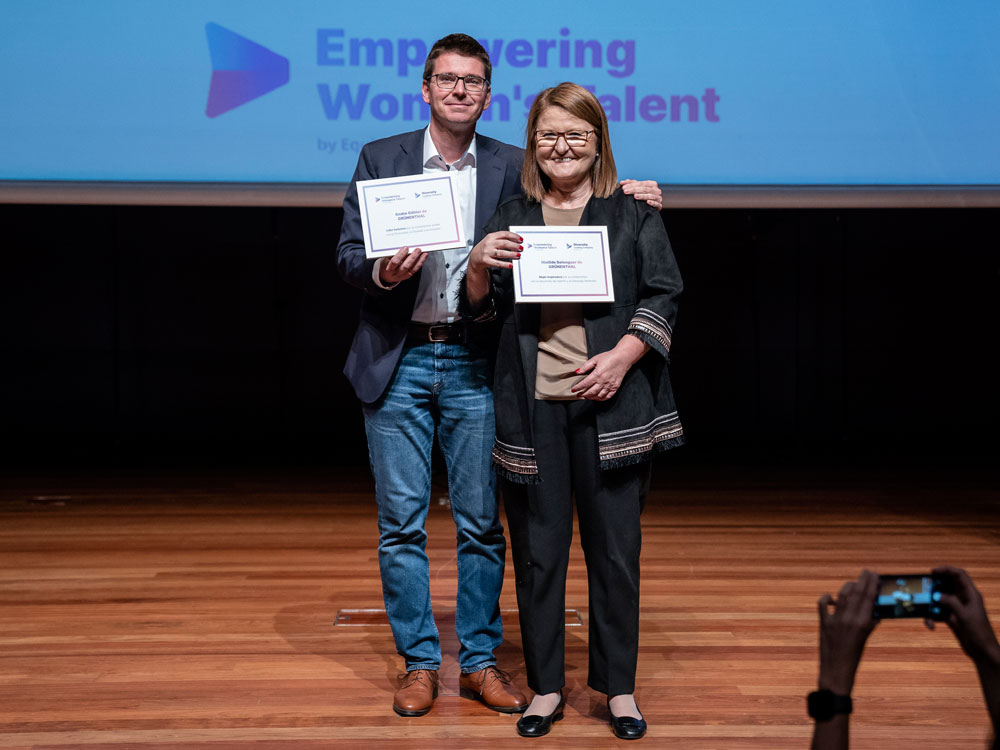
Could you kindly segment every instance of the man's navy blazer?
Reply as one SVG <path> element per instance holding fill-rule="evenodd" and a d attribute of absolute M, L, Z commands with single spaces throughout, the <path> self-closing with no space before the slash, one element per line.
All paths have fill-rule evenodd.
<path fill-rule="evenodd" d="M 419 273 L 390 290 L 381 289 L 373 280 L 374 260 L 366 259 L 356 183 L 361 180 L 421 174 L 423 169 L 424 128 L 416 131 L 373 141 L 362 148 L 357 167 L 344 200 L 344 216 L 337 252 L 338 269 L 343 279 L 364 291 L 358 327 L 345 364 L 344 372 L 362 403 L 373 403 L 382 396 L 393 376 L 401 356 L 418 289 Z M 476 134 L 477 170 L 474 244 L 484 237 L 484 227 L 501 201 L 521 192 L 520 175 L 524 154 L 522 149 Z"/>

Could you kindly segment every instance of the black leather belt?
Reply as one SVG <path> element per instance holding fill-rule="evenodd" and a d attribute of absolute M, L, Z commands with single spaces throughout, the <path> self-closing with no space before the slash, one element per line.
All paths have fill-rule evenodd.
<path fill-rule="evenodd" d="M 407 336 L 408 343 L 426 343 L 430 342 L 447 343 L 465 343 L 469 340 L 472 328 L 462 320 L 454 323 L 426 324 L 411 322 L 408 329 Z"/>

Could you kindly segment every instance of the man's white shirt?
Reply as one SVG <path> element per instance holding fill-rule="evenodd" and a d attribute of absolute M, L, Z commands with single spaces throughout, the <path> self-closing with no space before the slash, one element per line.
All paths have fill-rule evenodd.
<path fill-rule="evenodd" d="M 446 163 L 433 142 L 428 127 L 424 131 L 423 154 L 423 175 L 444 171 L 455 171 L 457 175 L 458 194 L 460 213 L 467 239 L 467 248 L 429 252 L 421 270 L 418 290 L 411 321 L 428 324 L 451 322 L 457 317 L 457 295 L 461 279 L 465 272 L 475 233 L 477 154 L 475 136 L 460 158 L 450 163 Z M 380 263 L 387 261 L 383 257 L 374 265 L 373 276 L 375 283 L 382 288 L 392 288 L 379 280 Z"/>

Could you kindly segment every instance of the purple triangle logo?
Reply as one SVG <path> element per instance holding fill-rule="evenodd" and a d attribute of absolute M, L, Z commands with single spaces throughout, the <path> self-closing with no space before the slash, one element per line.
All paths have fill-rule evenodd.
<path fill-rule="evenodd" d="M 215 23 L 209 23 L 205 26 L 213 70 L 211 80 L 206 114 L 210 119 L 223 114 L 286 84 L 289 80 L 289 60 L 250 40 Z"/>

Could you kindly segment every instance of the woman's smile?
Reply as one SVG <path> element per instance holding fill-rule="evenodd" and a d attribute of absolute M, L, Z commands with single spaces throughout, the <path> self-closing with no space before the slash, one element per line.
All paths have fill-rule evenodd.
<path fill-rule="evenodd" d="M 537 121 L 535 138 L 543 137 L 536 147 L 536 157 L 539 168 L 562 189 L 571 188 L 576 185 L 590 182 L 592 169 L 597 157 L 597 138 L 593 136 L 593 125 L 559 107 L 552 106 L 545 109 Z M 571 138 L 578 133 L 586 133 L 586 139 L 583 143 L 572 145 L 567 141 L 567 133 Z M 556 134 L 555 143 L 548 143 L 544 138 L 544 134 Z"/>

